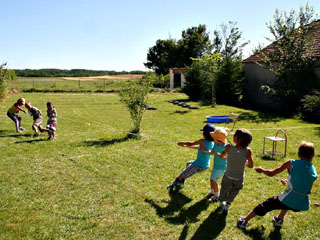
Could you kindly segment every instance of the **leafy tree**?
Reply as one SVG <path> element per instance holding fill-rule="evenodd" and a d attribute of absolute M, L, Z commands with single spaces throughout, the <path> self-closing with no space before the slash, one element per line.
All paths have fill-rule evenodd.
<path fill-rule="evenodd" d="M 148 95 L 151 85 L 151 80 L 148 78 L 144 78 L 146 79 L 142 79 L 138 82 L 134 82 L 121 89 L 120 94 L 119 92 L 121 102 L 123 102 L 129 110 L 131 118 L 134 124 L 134 127 L 131 132 L 133 134 L 136 136 L 140 136 L 141 124 L 142 116 L 147 103 L 147 99 Z"/>
<path fill-rule="evenodd" d="M 6 91 L 6 83 L 7 73 L 7 69 L 5 68 L 6 64 L 7 63 L 4 63 L 0 65 L 0 99 L 3 99 L 5 97 Z"/>
<path fill-rule="evenodd" d="M 223 58 L 224 59 L 231 59 L 237 61 L 241 61 L 243 49 L 249 42 L 247 41 L 244 42 L 242 39 L 242 33 L 237 26 L 237 22 L 235 22 L 229 21 L 228 25 L 224 24 L 220 24 L 220 30 L 215 30 L 214 32 L 213 47 L 214 52 L 219 52 Z"/>
<path fill-rule="evenodd" d="M 167 74 L 169 72 L 169 68 L 174 66 L 176 65 L 177 47 L 175 40 L 170 39 L 168 40 L 158 40 L 156 41 L 156 45 L 150 48 L 149 49 L 147 56 L 147 62 L 143 64 L 147 67 L 147 68 L 152 69 L 159 75 L 163 74 Z"/>
<path fill-rule="evenodd" d="M 215 79 L 216 77 L 215 83 L 217 102 L 221 104 L 227 104 L 236 105 L 240 103 L 244 91 L 245 81 L 241 62 L 243 49 L 249 42 L 242 40 L 242 33 L 236 25 L 238 23 L 230 21 L 228 25 L 224 24 L 220 24 L 220 30 L 215 30 L 213 42 L 214 52 L 219 52 L 222 58 L 222 62 L 219 68 L 216 72 Z"/>
<path fill-rule="evenodd" d="M 316 58 L 312 54 L 312 48 L 314 41 L 314 29 L 317 23 L 314 17 L 315 16 L 314 9 L 307 4 L 305 7 L 301 7 L 299 13 L 292 10 L 288 13 L 285 11 L 280 13 L 277 8 L 274 15 L 274 20 L 267 25 L 274 39 L 268 39 L 273 42 L 269 51 L 266 50 L 261 52 L 263 61 L 262 65 L 266 67 L 275 74 L 276 80 L 274 84 L 267 84 L 262 87 L 264 91 L 277 101 L 281 101 L 285 103 L 287 112 L 290 113 L 294 111 L 299 102 L 302 97 L 313 89 L 318 89 L 320 85 L 319 81 L 314 72 Z"/>
<path fill-rule="evenodd" d="M 216 91 L 217 103 L 222 104 L 232 105 L 236 105 L 240 104 L 243 96 L 246 80 L 243 73 L 241 61 L 234 61 L 230 58 L 226 58 L 221 65 L 217 71 L 215 76 L 216 78 L 215 87 Z"/>
<path fill-rule="evenodd" d="M 178 50 L 181 56 L 182 57 L 178 60 L 181 61 L 178 65 L 179 67 L 183 67 L 184 65 L 189 66 L 192 64 L 192 58 L 199 58 L 203 57 L 206 53 L 210 53 L 211 49 L 212 51 L 212 46 L 210 42 L 209 35 L 206 30 L 206 26 L 201 24 L 197 27 L 193 27 L 186 30 L 182 31 L 182 39 L 178 41 Z"/>
<path fill-rule="evenodd" d="M 209 35 L 206 31 L 206 25 L 200 25 L 197 27 L 193 27 L 186 30 L 182 31 L 182 39 L 176 41 L 172 39 L 164 40 L 157 40 L 156 45 L 150 48 L 147 55 L 147 62 L 143 64 L 148 68 L 152 69 L 159 75 L 165 75 L 169 73 L 169 68 L 174 67 L 181 67 L 190 66 L 192 62 L 191 58 L 198 58 L 204 56 L 204 54 L 209 52 L 212 48 L 211 43 L 210 45 Z"/>
<path fill-rule="evenodd" d="M 188 72 L 186 78 L 186 85 L 184 88 L 184 92 L 188 95 L 191 100 L 200 100 L 204 102 L 209 102 L 209 99 L 211 99 L 211 104 L 214 106 L 216 102 L 215 87 L 215 72 L 217 71 L 220 62 L 222 58 L 219 53 L 214 54 L 206 54 L 201 58 L 192 58 L 193 64 L 188 68 Z"/>

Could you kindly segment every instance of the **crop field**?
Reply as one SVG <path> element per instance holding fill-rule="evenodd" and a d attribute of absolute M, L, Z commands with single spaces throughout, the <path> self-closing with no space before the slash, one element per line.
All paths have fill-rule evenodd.
<path fill-rule="evenodd" d="M 122 85 L 142 78 L 142 75 L 137 74 L 131 75 L 127 74 L 125 75 L 111 75 L 91 77 L 78 77 L 44 78 L 39 78 L 21 77 L 16 80 L 8 82 L 10 92 L 11 91 L 30 92 L 109 92 L 118 91 Z"/>
<path fill-rule="evenodd" d="M 227 115 L 234 113 L 240 115 L 234 128 L 249 128 L 253 135 L 253 141 L 250 146 L 253 151 L 254 165 L 270 169 L 278 166 L 288 159 L 296 159 L 299 143 L 303 140 L 314 142 L 316 149 L 316 155 L 313 162 L 320 173 L 320 125 L 308 123 L 295 118 L 286 118 L 276 115 L 221 105 L 215 107 L 201 106 L 195 102 L 187 102 L 201 108 L 191 110 L 171 104 L 169 100 L 179 99 L 187 101 L 187 96 L 180 93 L 154 93 L 149 95 L 148 104 L 157 107 L 157 110 L 146 110 L 143 115 L 142 126 L 143 137 L 139 140 L 132 138 L 128 133 L 133 126 L 129 113 L 115 93 L 34 93 L 25 92 L 8 96 L 0 105 L 0 239 L 320 239 L 320 179 L 315 182 L 310 196 L 311 204 L 309 211 L 296 213 L 289 212 L 280 231 L 275 231 L 271 220 L 278 212 L 274 211 L 263 217 L 255 217 L 249 224 L 246 231 L 239 230 L 236 226 L 238 218 L 245 215 L 264 199 L 285 190 L 278 177 L 288 177 L 286 172 L 272 178 L 256 173 L 253 169 L 246 168 L 244 187 L 231 205 L 228 216 L 224 217 L 217 209 L 219 203 L 209 203 L 205 197 L 210 188 L 209 181 L 211 169 L 195 175 L 186 180 L 184 187 L 170 195 L 166 188 L 184 168 L 187 161 L 195 159 L 197 150 L 177 146 L 178 141 L 198 140 L 203 136 L 199 130 L 206 124 L 206 115 Z M 47 101 L 53 102 L 58 114 L 57 137 L 56 141 L 47 141 L 47 135 L 43 133 L 38 137 L 32 137 L 32 117 L 22 113 L 22 126 L 27 129 L 20 134 L 15 132 L 14 124 L 6 115 L 7 110 L 19 97 L 23 97 L 45 113 Z M 284 129 L 288 137 L 288 149 L 286 157 L 278 156 L 274 159 L 267 155 L 262 154 L 264 136 L 273 136 L 278 129 Z M 72 83 L 76 89 L 79 81 L 57 81 L 56 86 L 62 85 L 61 89 L 71 88 Z M 54 82 L 50 79 L 43 89 L 50 87 Z M 266 148 L 271 149 L 271 142 L 266 142 Z M 230 130 L 234 124 L 230 123 L 226 125 Z M 278 149 L 283 150 L 284 144 L 279 144 Z M 27 87 L 32 89 L 32 78 Z M 97 84 L 95 89 L 101 89 L 102 85 Z M 9 88 L 19 88 L 10 84 Z M 44 125 L 47 118 L 44 113 Z M 224 127 L 224 123 L 215 125 Z"/>

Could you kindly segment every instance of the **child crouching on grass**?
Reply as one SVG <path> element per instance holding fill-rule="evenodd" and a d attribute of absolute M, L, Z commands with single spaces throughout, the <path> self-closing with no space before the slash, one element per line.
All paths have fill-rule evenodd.
<path fill-rule="evenodd" d="M 19 111 L 26 113 L 26 111 L 25 110 L 21 108 L 25 103 L 25 99 L 23 98 L 19 98 L 15 104 L 14 102 L 14 105 L 8 109 L 7 114 L 8 117 L 15 123 L 16 131 L 16 132 L 20 133 L 25 129 L 21 126 L 22 118 L 22 117 L 18 115 Z"/>
<path fill-rule="evenodd" d="M 195 148 L 193 149 L 199 149 L 198 151 L 196 160 L 187 162 L 186 168 L 182 171 L 180 175 L 175 179 L 173 183 L 167 186 L 167 189 L 171 191 L 178 185 L 184 185 L 185 179 L 189 177 L 190 177 L 196 173 L 204 171 L 210 167 L 210 154 L 204 153 L 199 150 L 211 151 L 214 145 L 213 139 L 210 134 L 210 133 L 215 131 L 215 128 L 213 124 L 208 124 L 204 126 L 204 128 L 200 130 L 203 131 L 203 138 L 193 142 L 186 141 L 177 143 L 179 146 Z"/>
<path fill-rule="evenodd" d="M 222 214 L 227 215 L 230 206 L 233 201 L 239 192 L 243 188 L 244 180 L 244 172 L 245 166 L 251 168 L 253 167 L 252 150 L 248 147 L 252 140 L 252 136 L 251 132 L 246 129 L 241 128 L 237 130 L 234 135 L 233 140 L 236 145 L 227 144 L 225 148 L 220 155 L 218 152 L 217 155 L 223 158 L 227 155 L 227 166 L 221 184 L 221 189 L 219 198 L 220 202 L 219 208 L 222 210 Z"/>
<path fill-rule="evenodd" d="M 281 209 L 280 214 L 273 217 L 274 227 L 279 229 L 282 225 L 284 217 L 288 210 L 296 212 L 308 210 L 310 205 L 308 194 L 310 194 L 313 183 L 317 178 L 317 173 L 315 168 L 312 163 L 312 160 L 314 156 L 314 145 L 313 143 L 302 141 L 299 147 L 298 154 L 299 160 L 288 160 L 280 166 L 272 170 L 267 170 L 260 167 L 254 169 L 259 173 L 263 173 L 266 175 L 271 177 L 282 172 L 287 169 L 289 175 L 287 180 L 281 179 L 282 183 L 287 186 L 286 191 L 276 196 L 270 198 L 257 205 L 246 217 L 241 217 L 236 225 L 241 229 L 245 229 L 248 221 L 257 215 L 262 216 L 271 211 L 278 209 Z"/>

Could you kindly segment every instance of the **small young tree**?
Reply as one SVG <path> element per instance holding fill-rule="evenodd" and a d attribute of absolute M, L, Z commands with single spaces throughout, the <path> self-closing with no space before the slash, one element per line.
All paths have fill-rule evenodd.
<path fill-rule="evenodd" d="M 131 118 L 134 124 L 134 128 L 132 129 L 131 133 L 136 135 L 137 136 L 141 135 L 140 134 L 142 117 L 147 103 L 147 99 L 149 91 L 152 85 L 150 79 L 146 78 L 142 79 L 138 82 L 132 83 L 129 85 L 121 89 L 119 94 L 120 96 L 120 101 L 123 102 L 126 106 L 130 113 Z"/>
<path fill-rule="evenodd" d="M 7 69 L 5 68 L 6 64 L 7 63 L 4 63 L 0 65 L 0 100 L 4 98 L 6 93 L 6 85 Z"/>
<path fill-rule="evenodd" d="M 305 7 L 301 7 L 298 14 L 292 9 L 289 14 L 285 11 L 280 13 L 277 8 L 274 15 L 274 22 L 267 25 L 274 39 L 267 39 L 273 42 L 269 51 L 266 50 L 261 52 L 263 60 L 262 66 L 266 67 L 276 75 L 276 83 L 262 86 L 262 88 L 266 93 L 271 95 L 272 99 L 285 103 L 287 112 L 291 113 L 295 110 L 301 98 L 313 89 L 319 88 L 319 80 L 314 73 L 315 61 L 312 51 L 314 40 L 314 32 L 315 26 L 320 23 L 315 21 L 315 17 L 314 9 L 307 4 Z"/>
<path fill-rule="evenodd" d="M 188 68 L 188 72 L 186 78 L 186 85 L 183 90 L 188 95 L 191 100 L 200 100 L 206 103 L 210 101 L 213 107 L 216 103 L 215 86 L 215 74 L 222 59 L 220 53 L 210 54 L 206 53 L 202 58 L 192 58 L 193 64 Z"/>

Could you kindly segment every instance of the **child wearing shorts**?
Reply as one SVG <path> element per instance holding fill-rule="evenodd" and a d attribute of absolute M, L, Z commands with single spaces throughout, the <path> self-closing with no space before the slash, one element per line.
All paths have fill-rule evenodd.
<path fill-rule="evenodd" d="M 317 173 L 315 168 L 312 163 L 312 160 L 314 156 L 314 145 L 313 143 L 302 141 L 299 147 L 298 152 L 299 160 L 288 160 L 280 166 L 272 170 L 268 170 L 260 167 L 255 168 L 256 172 L 264 174 L 271 177 L 284 171 L 287 170 L 289 175 L 287 180 L 281 179 L 282 183 L 287 186 L 286 190 L 278 195 L 268 198 L 258 205 L 245 217 L 241 217 L 236 225 L 241 229 L 245 229 L 249 220 L 253 218 L 257 215 L 262 216 L 269 212 L 277 209 L 281 210 L 279 215 L 273 217 L 274 228 L 281 228 L 285 216 L 288 210 L 296 212 L 309 210 L 310 202 L 308 195 L 311 193 L 312 186 L 317 177 Z"/>
<path fill-rule="evenodd" d="M 30 102 L 26 102 L 28 103 L 25 103 L 26 108 L 28 109 L 28 113 L 32 116 L 34 121 L 32 127 L 35 133 L 33 136 L 36 137 L 40 135 L 40 134 L 38 130 L 39 127 L 40 132 L 43 132 L 45 130 L 42 126 L 42 115 L 41 111 L 37 108 L 33 106 L 32 106 Z"/>
<path fill-rule="evenodd" d="M 211 151 L 214 145 L 213 139 L 210 134 L 210 133 L 215 131 L 215 128 L 213 124 L 208 124 L 204 126 L 204 128 L 200 130 L 203 131 L 203 138 L 199 139 L 200 140 L 190 142 L 188 141 L 179 142 L 178 145 L 181 146 L 186 147 L 190 147 L 195 149 L 199 149 L 198 151 L 196 160 L 187 162 L 187 166 L 174 181 L 173 183 L 167 186 L 167 189 L 171 191 L 178 185 L 184 185 L 185 179 L 190 177 L 196 173 L 204 171 L 210 167 L 210 154 L 202 152 L 199 150 Z"/>
<path fill-rule="evenodd" d="M 224 150 L 227 143 L 227 135 L 228 135 L 225 129 L 221 127 L 216 127 L 216 129 L 211 135 L 214 140 L 214 146 L 210 154 L 214 154 L 213 166 L 210 179 L 210 184 L 211 190 L 206 196 L 209 200 L 210 201 L 214 202 L 218 200 L 219 198 L 219 190 L 218 181 L 225 171 L 227 166 L 227 162 L 226 159 L 223 159 L 216 154 L 219 154 Z"/>

